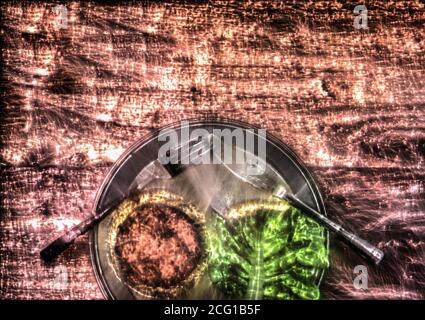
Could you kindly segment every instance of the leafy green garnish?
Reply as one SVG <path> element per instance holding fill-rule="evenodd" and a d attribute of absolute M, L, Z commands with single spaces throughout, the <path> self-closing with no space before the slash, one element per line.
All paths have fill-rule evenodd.
<path fill-rule="evenodd" d="M 257 206 L 250 204 L 237 210 L 243 213 L 239 216 L 224 219 L 221 215 L 211 215 L 207 225 L 207 247 L 210 281 L 229 297 L 243 299 L 319 299 L 320 291 L 317 282 L 324 268 L 328 268 L 328 250 L 326 246 L 326 239 L 323 227 L 304 215 L 298 210 L 283 202 L 279 204 L 273 202 L 267 204 L 263 203 Z"/>

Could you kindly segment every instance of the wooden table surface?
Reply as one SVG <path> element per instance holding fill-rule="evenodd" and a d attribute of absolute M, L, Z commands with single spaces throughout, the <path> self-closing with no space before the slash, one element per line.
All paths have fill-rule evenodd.
<path fill-rule="evenodd" d="M 131 2 L 116 4 L 73 2 L 67 4 L 67 27 L 59 30 L 52 4 L 7 2 L 1 6 L 2 70 L 1 74 L 0 231 L 0 299 L 103 299 L 90 262 L 88 237 L 84 236 L 54 263 L 46 264 L 39 259 L 38 251 L 45 242 L 88 216 L 97 190 L 109 168 L 121 153 L 135 141 L 152 130 L 168 123 L 190 118 L 221 117 L 241 120 L 263 127 L 292 147 L 312 171 L 321 186 L 329 216 L 370 240 L 386 252 L 386 259 L 377 267 L 365 262 L 337 239 L 331 238 L 331 265 L 322 284 L 323 299 L 354 298 L 425 298 L 425 6 L 423 1 L 368 1 L 368 30 L 354 29 L 354 5 L 338 1 L 286 2 L 282 1 L 178 2 L 173 4 L 167 2 L 138 4 Z M 357 290 L 353 285 L 354 267 L 360 263 L 368 267 L 368 290 Z"/>

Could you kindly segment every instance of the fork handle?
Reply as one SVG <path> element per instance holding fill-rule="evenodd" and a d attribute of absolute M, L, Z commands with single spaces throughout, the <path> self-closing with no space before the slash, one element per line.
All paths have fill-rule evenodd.
<path fill-rule="evenodd" d="M 379 264 L 384 256 L 383 251 L 377 248 L 365 240 L 343 228 L 342 226 L 336 223 L 309 206 L 304 203 L 293 195 L 285 193 L 278 193 L 274 195 L 281 199 L 288 201 L 293 206 L 310 215 L 329 230 L 340 236 L 362 252 L 368 257 L 373 260 L 375 264 Z"/>

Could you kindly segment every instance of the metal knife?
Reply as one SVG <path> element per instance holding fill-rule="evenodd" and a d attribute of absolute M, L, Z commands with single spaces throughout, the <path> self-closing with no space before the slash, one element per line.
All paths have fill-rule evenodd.
<path fill-rule="evenodd" d="M 211 141 L 209 136 L 207 140 L 202 140 L 196 143 L 190 148 L 190 152 L 182 153 L 186 155 L 178 159 L 170 159 L 170 163 L 164 163 L 158 159 L 154 160 L 142 169 L 136 176 L 125 194 L 111 201 L 106 208 L 99 212 L 94 212 L 90 217 L 73 227 L 55 240 L 47 244 L 40 252 L 42 259 L 46 261 L 51 261 L 69 247 L 79 236 L 84 234 L 90 229 L 104 218 L 111 212 L 125 199 L 131 194 L 137 190 L 141 190 L 146 186 L 155 180 L 160 179 L 170 179 L 176 176 L 186 169 L 187 165 L 181 164 L 190 162 L 197 163 L 198 158 L 202 158 L 203 154 L 211 152 Z M 179 151 L 185 148 L 189 148 L 193 140 L 188 140 L 175 147 L 171 154 L 178 157 Z"/>

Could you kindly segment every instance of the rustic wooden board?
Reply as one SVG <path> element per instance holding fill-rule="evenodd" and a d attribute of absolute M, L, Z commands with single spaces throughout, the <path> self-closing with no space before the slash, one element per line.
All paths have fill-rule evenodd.
<path fill-rule="evenodd" d="M 323 282 L 323 298 L 425 298 L 425 181 L 425 7 L 422 1 L 368 1 L 368 30 L 355 30 L 353 5 L 337 1 L 318 1 L 296 4 L 278 1 L 181 3 L 106 4 L 73 2 L 68 4 L 68 28 L 57 30 L 52 4 L 9 2 L 1 6 L 2 52 L 1 162 L 0 271 L 0 298 L 27 299 L 73 299 L 102 298 L 91 267 L 87 237 L 83 237 L 65 254 L 52 264 L 46 265 L 37 257 L 40 246 L 66 228 L 88 216 L 96 191 L 108 169 L 121 153 L 136 140 L 153 129 L 181 119 L 208 117 L 224 117 L 241 120 L 263 127 L 289 144 L 312 170 L 323 190 L 329 215 L 380 246 L 388 255 L 380 268 L 367 264 L 336 239 L 331 240 L 332 264 Z M 353 268 L 359 264 L 368 265 L 369 290 L 355 290 Z M 66 271 L 69 281 L 64 284 L 60 281 Z"/>

